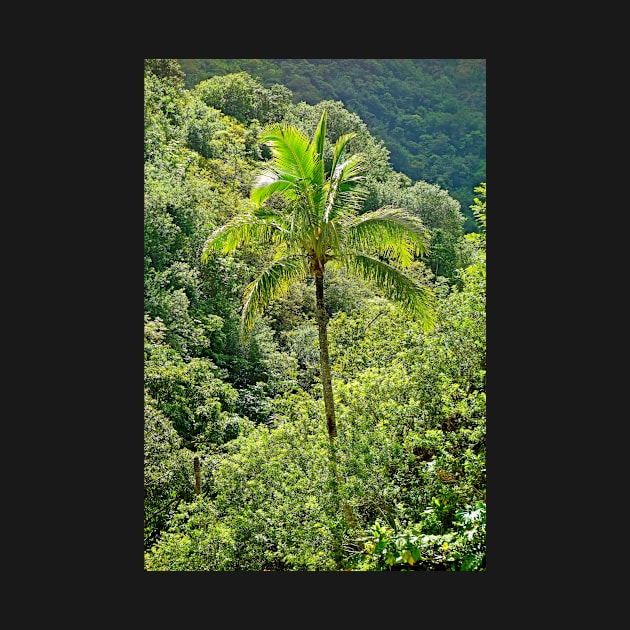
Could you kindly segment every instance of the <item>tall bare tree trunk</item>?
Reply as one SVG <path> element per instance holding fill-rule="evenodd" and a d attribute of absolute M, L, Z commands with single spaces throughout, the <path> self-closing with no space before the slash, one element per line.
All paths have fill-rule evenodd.
<path fill-rule="evenodd" d="M 196 494 L 199 495 L 201 494 L 201 479 L 200 466 L 199 457 L 195 456 L 193 461 L 194 465 L 194 470 L 196 486 Z"/>
<path fill-rule="evenodd" d="M 337 433 L 330 364 L 328 350 L 327 328 L 328 318 L 324 303 L 324 290 L 323 271 L 320 271 L 315 274 L 316 296 L 316 309 L 318 325 L 320 360 L 320 366 L 327 425 L 329 438 L 331 442 L 335 439 Z"/>

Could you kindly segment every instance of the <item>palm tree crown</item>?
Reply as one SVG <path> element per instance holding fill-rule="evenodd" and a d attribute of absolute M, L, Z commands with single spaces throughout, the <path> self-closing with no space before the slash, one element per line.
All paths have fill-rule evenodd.
<path fill-rule="evenodd" d="M 324 149 L 327 116 L 324 110 L 312 141 L 297 127 L 279 123 L 266 127 L 259 140 L 270 147 L 272 159 L 257 179 L 251 192 L 252 210 L 237 216 L 208 236 L 201 259 L 206 262 L 211 251 L 230 253 L 252 241 L 273 246 L 276 253 L 273 262 L 245 288 L 242 316 L 242 332 L 245 337 L 252 329 L 256 315 L 262 313 L 271 302 L 288 290 L 290 285 L 310 275 L 322 282 L 326 264 L 341 265 L 361 277 L 377 284 L 388 296 L 419 317 L 427 331 L 435 324 L 435 298 L 430 288 L 418 285 L 386 260 L 394 262 L 401 268 L 408 266 L 416 256 L 428 253 L 428 232 L 420 219 L 402 209 L 387 207 L 359 215 L 367 190 L 363 187 L 364 165 L 361 155 L 344 156 L 344 149 L 354 134 L 344 134 L 336 141 L 330 168 L 325 170 Z M 287 201 L 287 209 L 280 211 L 264 205 L 265 201 L 276 193 Z"/>

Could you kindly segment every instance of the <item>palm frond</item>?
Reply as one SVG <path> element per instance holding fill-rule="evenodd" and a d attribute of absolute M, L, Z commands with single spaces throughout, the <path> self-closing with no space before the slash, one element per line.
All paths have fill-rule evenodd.
<path fill-rule="evenodd" d="M 359 254 L 346 258 L 343 262 L 348 269 L 368 281 L 378 286 L 391 300 L 400 304 L 405 310 L 418 317 L 427 332 L 434 327 L 436 319 L 436 297 L 431 288 L 417 284 L 409 277 L 401 273 L 393 267 L 382 261 L 366 255 Z"/>
<path fill-rule="evenodd" d="M 387 207 L 352 218 L 345 224 L 348 230 L 348 243 L 354 250 L 372 250 L 394 259 L 404 266 L 408 266 L 413 260 L 413 255 L 426 255 L 429 251 L 430 234 L 420 219 L 414 215 L 398 208 Z"/>
<path fill-rule="evenodd" d="M 298 128 L 282 123 L 276 123 L 267 127 L 260 136 L 260 141 L 267 144 L 272 151 L 273 159 L 271 164 L 259 179 L 260 185 L 253 188 L 250 198 L 254 201 L 262 202 L 275 192 L 279 192 L 291 203 L 293 211 L 301 215 L 298 220 L 312 226 L 319 222 L 324 195 L 322 188 L 324 184 L 323 153 L 323 143 L 325 136 L 325 125 L 326 117 L 323 115 L 315 137 L 312 143 Z"/>
<path fill-rule="evenodd" d="M 288 256 L 274 261 L 265 269 L 245 288 L 243 308 L 241 318 L 241 335 L 243 339 L 247 338 L 253 327 L 257 315 L 262 313 L 273 300 L 285 294 L 293 283 L 304 278 L 308 272 L 304 256 Z"/>
<path fill-rule="evenodd" d="M 360 186 L 364 179 L 363 172 L 363 162 L 360 156 L 356 155 L 336 166 L 332 174 L 327 191 L 328 196 L 324 216 L 325 221 L 334 219 L 341 213 L 355 212 L 360 209 L 368 193 L 367 189 Z"/>
<path fill-rule="evenodd" d="M 356 133 L 352 132 L 351 133 L 345 134 L 339 137 L 336 142 L 333 153 L 333 159 L 331 167 L 331 172 L 334 173 L 337 167 L 337 165 L 342 155 L 349 140 L 356 136 Z"/>
<path fill-rule="evenodd" d="M 313 137 L 312 147 L 321 163 L 322 169 L 324 165 L 324 143 L 326 140 L 326 126 L 328 115 L 325 110 L 324 110 L 318 124 Z"/>
<path fill-rule="evenodd" d="M 262 244 L 279 242 L 289 229 L 286 219 L 281 215 L 271 209 L 262 206 L 237 216 L 226 224 L 213 231 L 206 240 L 202 252 L 202 262 L 206 263 L 211 252 L 222 252 L 226 254 L 234 251 L 239 247 L 248 245 L 252 241 Z"/>
<path fill-rule="evenodd" d="M 273 194 L 277 192 L 283 192 L 285 191 L 289 193 L 294 186 L 294 183 L 284 180 L 277 180 L 270 182 L 272 183 L 258 185 L 253 188 L 250 194 L 250 200 L 256 203 L 261 203 L 265 201 Z"/>
<path fill-rule="evenodd" d="M 319 161 L 317 155 L 313 150 L 308 137 L 296 127 L 282 123 L 275 123 L 266 128 L 260 136 L 260 142 L 268 145 L 273 155 L 273 167 L 280 177 L 291 181 L 312 179 L 315 167 Z"/>

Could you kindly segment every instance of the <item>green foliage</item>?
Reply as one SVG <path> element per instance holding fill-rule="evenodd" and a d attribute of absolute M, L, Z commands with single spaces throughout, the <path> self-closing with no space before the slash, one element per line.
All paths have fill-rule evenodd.
<path fill-rule="evenodd" d="M 170 420 L 186 447 L 193 448 L 199 443 L 220 444 L 237 436 L 239 431 L 239 419 L 232 412 L 239 393 L 221 379 L 223 375 L 209 359 L 193 358 L 186 362 L 172 347 L 156 338 L 154 324 L 145 335 L 145 354 L 144 379 L 146 390 L 155 402 L 156 408 Z"/>
<path fill-rule="evenodd" d="M 485 571 L 485 536 L 486 508 L 484 503 L 478 502 L 474 508 L 461 509 L 457 511 L 456 530 L 443 534 L 424 534 L 423 523 L 416 524 L 403 528 L 397 523 L 395 528 L 375 522 L 364 542 L 361 559 L 356 565 L 356 570 L 378 571 L 391 570 L 405 571 L 414 570 L 433 571 L 437 570 L 452 571 Z M 439 505 L 437 498 L 434 502 Z"/>
<path fill-rule="evenodd" d="M 186 93 L 179 75 L 181 71 L 177 67 L 175 60 L 145 60 L 144 85 L 144 151 L 145 163 L 157 163 L 162 160 L 168 160 L 169 154 L 185 145 L 185 113 Z"/>
<path fill-rule="evenodd" d="M 145 548 L 155 541 L 160 532 L 170 520 L 180 502 L 190 500 L 194 491 L 192 453 L 182 447 L 182 441 L 169 420 L 159 410 L 155 402 L 145 390 L 144 421 L 144 524 Z"/>
<path fill-rule="evenodd" d="M 317 425 L 286 423 L 272 431 L 263 427 L 256 428 L 247 436 L 241 436 L 226 445 L 228 452 L 215 469 L 211 484 L 212 499 L 181 507 L 180 517 L 172 520 L 169 530 L 146 556 L 146 570 L 207 570 L 224 571 L 247 570 L 332 570 L 332 529 L 335 524 L 330 515 L 330 488 L 322 480 L 326 467 L 326 434 L 314 431 Z"/>
<path fill-rule="evenodd" d="M 149 71 L 158 77 L 163 79 L 167 78 L 170 79 L 176 83 L 180 83 L 182 87 L 185 76 L 185 74 L 177 60 L 173 59 L 144 59 L 144 65 L 145 71 Z"/>
<path fill-rule="evenodd" d="M 240 122 L 244 123 L 255 119 L 262 123 L 275 122 L 281 120 L 291 101 L 291 92 L 287 87 L 277 84 L 268 89 L 264 87 L 262 83 L 245 72 L 239 72 L 222 76 L 216 76 L 198 83 L 191 91 L 193 95 L 207 105 L 233 117 Z"/>
<path fill-rule="evenodd" d="M 146 571 L 197 571 L 234 570 L 237 564 L 235 557 L 235 545 L 230 527 L 223 523 L 212 503 L 202 496 L 180 506 L 177 512 L 171 520 L 170 529 L 163 534 L 158 544 L 144 551 L 144 567 Z"/>
<path fill-rule="evenodd" d="M 305 390 L 310 389 L 318 380 L 320 375 L 319 358 L 318 335 L 317 327 L 312 323 L 305 323 L 290 330 L 283 335 L 283 341 L 286 352 L 295 359 L 296 374 L 295 375 L 296 384 Z"/>
<path fill-rule="evenodd" d="M 187 103 L 185 111 L 186 143 L 189 148 L 197 152 L 205 158 L 221 158 L 228 154 L 230 127 L 221 112 L 192 97 Z"/>
<path fill-rule="evenodd" d="M 486 182 L 482 182 L 479 186 L 475 187 L 475 191 L 479 196 L 474 198 L 471 208 L 480 230 L 478 234 L 474 234 L 466 235 L 466 240 L 476 246 L 477 253 L 483 261 L 485 253 L 486 211 Z"/>

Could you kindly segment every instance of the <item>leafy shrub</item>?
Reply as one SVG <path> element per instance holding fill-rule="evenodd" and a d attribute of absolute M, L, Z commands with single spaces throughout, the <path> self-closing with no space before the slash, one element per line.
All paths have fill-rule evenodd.
<path fill-rule="evenodd" d="M 442 534 L 434 534 L 424 533 L 424 523 L 414 524 L 403 529 L 395 529 L 377 520 L 372 527 L 369 535 L 365 538 L 361 560 L 356 562 L 355 570 L 381 571 L 388 570 L 406 570 L 485 571 L 485 540 L 486 508 L 484 503 L 478 502 L 474 509 L 470 507 L 458 510 L 456 518 L 456 530 Z"/>

